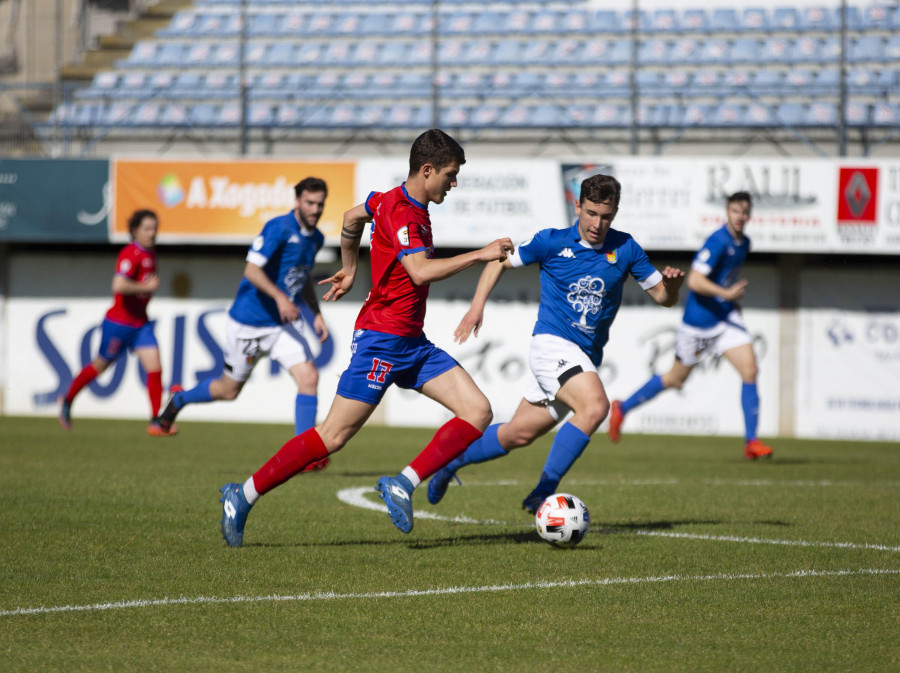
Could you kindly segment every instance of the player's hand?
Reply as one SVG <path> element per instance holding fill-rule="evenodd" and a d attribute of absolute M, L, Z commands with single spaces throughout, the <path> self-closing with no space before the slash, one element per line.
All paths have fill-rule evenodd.
<path fill-rule="evenodd" d="M 454 332 L 454 341 L 461 344 L 465 342 L 474 329 L 474 336 L 477 338 L 483 319 L 483 312 L 470 309 L 464 316 Z"/>
<path fill-rule="evenodd" d="M 279 314 L 282 323 L 287 323 L 292 322 L 298 319 L 300 315 L 299 308 L 283 294 L 279 294 L 275 299 Z"/>
<path fill-rule="evenodd" d="M 662 272 L 664 286 L 668 292 L 679 291 L 685 280 L 685 272 L 680 269 L 668 266 L 662 271 Z"/>
<path fill-rule="evenodd" d="M 319 285 L 331 284 L 331 288 L 326 293 L 323 297 L 323 301 L 336 301 L 345 295 L 352 289 L 356 275 L 346 273 L 343 268 L 335 273 L 332 277 L 319 281 Z"/>
<path fill-rule="evenodd" d="M 327 339 L 329 335 L 329 331 L 322 315 L 319 313 L 314 317 L 313 326 L 315 331 L 319 338 L 320 343 L 324 343 Z"/>
<path fill-rule="evenodd" d="M 158 290 L 160 285 L 160 281 L 158 275 L 152 274 L 140 282 L 140 284 L 144 290 L 148 293 L 153 293 Z"/>
<path fill-rule="evenodd" d="M 727 301 L 733 302 L 743 298 L 747 287 L 750 282 L 742 278 L 726 289 L 723 298 Z"/>
<path fill-rule="evenodd" d="M 508 256 L 514 252 L 514 247 L 511 238 L 507 238 L 497 239 L 480 251 L 484 254 L 483 261 L 498 261 L 502 262 L 506 260 Z"/>

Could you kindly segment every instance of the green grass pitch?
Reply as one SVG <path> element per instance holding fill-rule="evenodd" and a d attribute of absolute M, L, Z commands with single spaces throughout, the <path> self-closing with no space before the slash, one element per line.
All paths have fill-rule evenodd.
<path fill-rule="evenodd" d="M 881 443 L 779 440 L 771 462 L 746 463 L 738 438 L 627 436 L 617 446 L 599 434 L 562 484 L 590 507 L 592 530 L 577 549 L 558 550 L 540 540 L 520 504 L 539 476 L 550 438 L 493 463 L 466 467 L 439 507 L 428 505 L 423 488 L 415 494 L 416 528 L 407 536 L 394 529 L 373 488 L 378 476 L 395 473 L 413 458 L 433 433 L 427 430 L 367 427 L 320 473 L 299 476 L 262 499 L 250 515 L 242 549 L 228 549 L 219 536 L 219 485 L 244 479 L 275 452 L 291 434 L 291 426 L 183 422 L 177 438 L 149 438 L 138 421 L 76 420 L 72 433 L 63 433 L 53 419 L 0 418 L 0 671 L 494 671 L 519 673 L 553 671 L 897 671 L 900 662 L 900 446 Z"/>

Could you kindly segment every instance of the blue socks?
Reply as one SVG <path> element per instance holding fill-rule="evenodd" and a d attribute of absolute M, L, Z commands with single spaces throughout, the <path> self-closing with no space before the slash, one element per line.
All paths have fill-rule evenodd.
<path fill-rule="evenodd" d="M 187 404 L 212 402 L 213 399 L 209 391 L 210 385 L 214 379 L 207 379 L 202 381 L 192 389 L 175 394 L 173 400 L 176 408 L 180 410 Z"/>
<path fill-rule="evenodd" d="M 648 401 L 665 389 L 660 375 L 654 375 L 638 390 L 630 397 L 621 404 L 621 410 L 623 414 L 626 414 L 632 409 Z"/>
<path fill-rule="evenodd" d="M 317 397 L 314 395 L 298 394 L 295 401 L 295 435 L 299 435 L 311 428 L 315 426 L 317 411 Z"/>
<path fill-rule="evenodd" d="M 759 399 L 756 382 L 751 383 L 742 383 L 741 401 L 745 422 L 745 439 L 748 441 L 757 437 L 757 430 L 759 414 Z"/>
<path fill-rule="evenodd" d="M 569 422 L 565 422 L 557 432 L 549 453 L 539 482 L 532 493 L 543 495 L 552 495 L 556 490 L 561 480 L 584 450 L 590 441 L 590 436 L 586 434 Z"/>
<path fill-rule="evenodd" d="M 497 423 L 490 426 L 485 430 L 481 438 L 472 443 L 462 454 L 452 461 L 444 468 L 454 473 L 465 465 L 484 462 L 507 455 L 507 451 L 500 445 L 497 434 L 501 424 Z"/>

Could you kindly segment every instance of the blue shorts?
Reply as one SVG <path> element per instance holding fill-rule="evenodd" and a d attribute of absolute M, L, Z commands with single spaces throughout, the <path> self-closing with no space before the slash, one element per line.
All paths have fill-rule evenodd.
<path fill-rule="evenodd" d="M 336 392 L 343 397 L 377 405 L 389 386 L 393 384 L 406 389 L 417 389 L 430 380 L 458 366 L 458 362 L 444 351 L 433 344 L 423 335 L 418 337 L 402 337 L 370 330 L 355 330 L 351 348 L 352 354 L 349 366 L 341 376 Z"/>
<path fill-rule="evenodd" d="M 129 326 L 114 322 L 105 318 L 101 326 L 101 339 L 99 355 L 107 361 L 114 361 L 126 352 L 141 348 L 150 347 L 159 348 L 153 330 L 153 322 L 148 322 L 139 327 Z"/>

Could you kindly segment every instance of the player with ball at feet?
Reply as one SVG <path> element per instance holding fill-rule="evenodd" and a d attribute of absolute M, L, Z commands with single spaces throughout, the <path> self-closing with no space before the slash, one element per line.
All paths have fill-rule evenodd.
<path fill-rule="evenodd" d="M 436 505 L 443 497 L 450 481 L 463 466 L 506 456 L 511 450 L 527 446 L 550 430 L 571 411 L 575 413 L 558 429 L 537 485 L 521 504 L 533 514 L 546 497 L 556 492 L 559 483 L 589 443 L 591 437 L 609 413 L 610 403 L 598 373 L 610 328 L 621 303 L 624 284 L 630 274 L 656 303 L 668 307 L 676 305 L 685 272 L 668 266 L 660 273 L 650 262 L 644 250 L 629 234 L 610 228 L 619 208 L 621 186 L 613 176 L 595 175 L 583 180 L 576 208 L 578 219 L 571 228 L 545 229 L 521 245 L 505 260 L 489 262 L 482 273 L 470 307 L 455 331 L 455 339 L 463 344 L 474 330 L 476 338 L 482 324 L 486 301 L 505 270 L 532 264 L 540 265 L 541 298 L 529 356 L 531 373 L 523 398 L 509 423 L 494 424 L 459 457 L 435 474 L 428 486 L 428 501 Z"/>
<path fill-rule="evenodd" d="M 287 442 L 274 456 L 244 482 L 223 485 L 221 530 L 228 546 L 242 546 L 246 517 L 258 498 L 342 447 L 362 428 L 391 384 L 418 391 L 449 409 L 455 416 L 438 429 L 430 443 L 399 475 L 380 478 L 376 487 L 385 503 L 393 524 L 405 534 L 413 528 L 412 494 L 419 483 L 441 469 L 481 435 L 492 419 L 491 405 L 466 371 L 447 353 L 430 342 L 422 332 L 429 284 L 449 277 L 479 262 L 505 260 L 513 251 L 512 240 L 502 237 L 482 249 L 443 259 L 435 258 L 428 204 L 440 204 L 453 186 L 465 157 L 462 147 L 445 132 L 434 128 L 420 135 L 411 146 L 408 180 L 386 193 L 372 192 L 365 202 L 345 212 L 341 240 L 342 270 L 320 283 L 332 285 L 323 299 L 338 300 L 352 288 L 357 272 L 360 240 L 366 223 L 374 220 L 371 241 L 372 288 L 358 316 L 352 341 L 350 365 L 341 376 L 333 403 L 323 422 Z"/>

